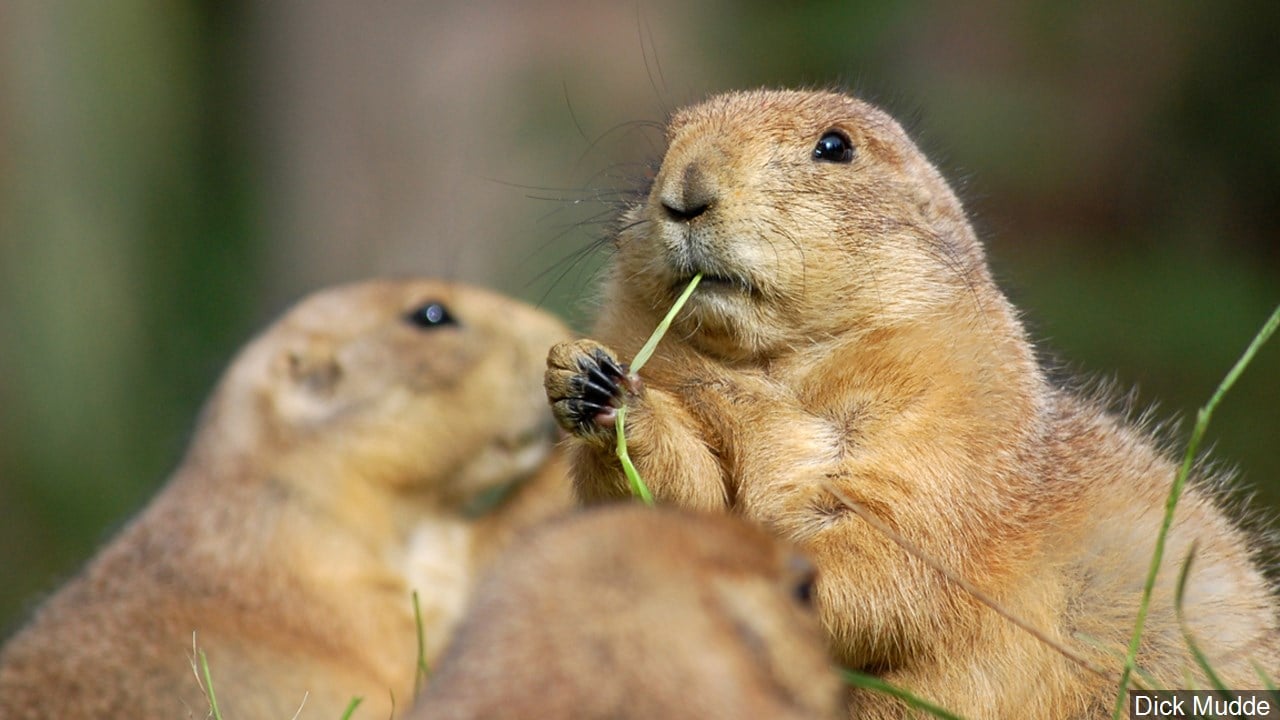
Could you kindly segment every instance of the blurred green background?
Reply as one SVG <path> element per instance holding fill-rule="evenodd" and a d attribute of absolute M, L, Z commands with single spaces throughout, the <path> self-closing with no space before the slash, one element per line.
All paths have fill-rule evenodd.
<path fill-rule="evenodd" d="M 129 1 L 94 3 L 19 1 L 0 6 L 0 637 L 149 498 L 180 457 L 200 402 L 231 355 L 253 332 L 307 290 L 380 273 L 442 275 L 485 284 L 549 307 L 584 327 L 601 252 L 592 249 L 617 197 L 661 154 L 661 135 L 643 123 L 716 90 L 763 85 L 847 86 L 895 111 L 965 197 L 1000 277 L 1056 367 L 1138 390 L 1139 405 L 1159 401 L 1160 418 L 1191 418 L 1280 297 L 1280 4 L 1267 2 L 776 3 L 566 2 L 409 3 Z M 1238 470 L 1268 513 L 1280 506 L 1280 341 L 1265 349 L 1218 413 L 1210 433 L 1216 459 Z"/>

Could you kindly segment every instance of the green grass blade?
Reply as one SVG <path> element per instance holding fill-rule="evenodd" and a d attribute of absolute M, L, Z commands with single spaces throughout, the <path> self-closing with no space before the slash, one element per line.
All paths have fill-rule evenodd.
<path fill-rule="evenodd" d="M 908 706 L 945 720 L 963 720 L 960 716 L 917 696 L 906 690 L 893 685 L 877 677 L 848 669 L 842 669 L 841 673 L 846 683 L 854 687 L 871 690 L 902 699 Z"/>
<path fill-rule="evenodd" d="M 653 506 L 654 500 L 651 493 L 632 462 L 627 449 L 625 434 L 625 416 L 626 406 L 618 408 L 616 415 L 616 427 L 617 445 L 616 452 L 628 481 L 632 494 L 640 498 L 646 505 Z"/>
<path fill-rule="evenodd" d="M 633 495 L 638 496 L 646 505 L 654 506 L 654 499 L 646 484 L 631 460 L 627 448 L 625 430 L 625 421 L 626 409 L 625 405 L 617 409 L 615 424 L 617 443 L 616 452 Z M 698 273 L 694 276 L 663 319 L 633 359 L 629 371 L 636 374 L 650 358 L 676 316 L 692 294 L 702 278 L 702 274 Z"/>
<path fill-rule="evenodd" d="M 1253 339 L 1240 358 L 1219 385 L 1205 406 L 1200 409 L 1180 467 L 1175 477 L 1167 500 L 1164 518 L 1155 545 L 1126 659 L 1113 709 L 1113 719 L 1118 720 L 1123 710 L 1131 675 L 1136 664 L 1136 660 L 1155 582 L 1163 557 L 1165 543 L 1182 490 L 1188 477 L 1201 441 L 1207 428 L 1214 409 L 1249 364 L 1260 347 L 1265 344 L 1280 324 L 1280 306 L 1277 306 L 1270 317 Z"/>
<path fill-rule="evenodd" d="M 411 594 L 416 628 L 417 646 L 417 663 L 415 675 L 414 696 L 419 694 L 423 685 L 430 673 L 429 666 L 425 658 L 425 634 L 420 607 L 418 591 L 414 590 Z"/>
<path fill-rule="evenodd" d="M 638 372 L 648 360 L 669 328 L 675 317 L 690 297 L 702 278 L 702 274 L 698 273 L 690 281 L 688 285 L 672 306 L 666 315 L 633 359 L 630 368 L 630 372 Z"/>
<path fill-rule="evenodd" d="M 358 706 L 362 703 L 363 699 L 362 697 L 353 697 L 346 709 L 341 717 L 341 720 L 350 720 Z"/>
<path fill-rule="evenodd" d="M 1280 692 L 1275 683 L 1262 666 L 1255 661 L 1250 661 L 1255 672 L 1263 684 L 1264 689 L 1274 692 Z"/>
<path fill-rule="evenodd" d="M 215 720 L 222 720 L 222 716 L 217 701 L 209 666 L 205 652 L 201 649 L 198 654 L 205 685 L 205 689 L 209 702 L 212 715 Z"/>
<path fill-rule="evenodd" d="M 1221 679 L 1212 668 L 1207 658 L 1195 641 L 1185 617 L 1183 603 L 1187 581 L 1197 548 L 1194 543 L 1180 569 L 1175 592 L 1175 611 L 1185 641 L 1194 658 L 1214 689 L 1219 691 L 1226 692 L 1227 688 Z"/>

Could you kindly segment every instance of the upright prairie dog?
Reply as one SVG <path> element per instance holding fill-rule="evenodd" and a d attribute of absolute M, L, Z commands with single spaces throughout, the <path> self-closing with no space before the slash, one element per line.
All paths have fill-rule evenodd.
<path fill-rule="evenodd" d="M 815 596 L 837 660 L 848 667 L 870 671 L 959 713 L 975 718 L 1108 717 L 1176 464 L 1146 429 L 1047 379 L 1013 307 L 995 285 L 965 211 L 947 184 L 891 117 L 863 101 L 830 92 L 756 91 L 722 95 L 674 114 L 668 129 L 668 149 L 646 198 L 624 212 L 594 338 L 556 346 L 549 356 L 546 387 L 559 423 L 577 436 L 571 449 L 576 492 L 588 502 L 625 495 L 628 487 L 614 454 L 614 408 L 626 404 L 629 454 L 659 501 L 695 508 L 726 508 L 762 523 L 806 550 L 821 570 Z M 1251 541 L 1217 508 L 1212 479 L 1199 479 L 1183 496 L 1169 540 L 1138 662 L 1161 687 L 1199 682 L 1176 619 L 1173 594 L 1179 567 L 1196 548 L 1184 606 L 1192 632 L 1229 687 L 1260 687 L 1251 661 L 1280 678 L 1280 638 L 1275 597 L 1251 553 Z M 1002 608 L 1103 670 L 1101 678 L 1011 623 L 852 512 L 836 493 L 860 505 L 908 542 L 995 600 Z M 696 272 L 704 278 L 640 377 L 629 377 L 624 367 Z M 852 703 L 857 718 L 901 717 L 906 710 L 886 696 L 858 692 Z"/>
<path fill-rule="evenodd" d="M 514 301 L 456 284 L 418 280 L 371 282 L 323 292 L 304 301 L 246 347 L 230 367 L 206 406 L 187 455 L 161 492 L 82 572 L 48 600 L 0 653 L 0 718 L 204 718 L 210 709 L 189 663 L 194 641 L 205 651 L 221 711 L 226 718 L 285 720 L 293 717 L 337 719 L 354 696 L 364 697 L 358 717 L 391 718 L 393 693 L 402 715 L 413 699 L 417 637 L 411 593 L 418 590 L 428 659 L 438 654 L 465 605 L 476 566 L 493 554 L 514 526 L 532 523 L 571 504 L 566 467 L 551 451 L 556 431 L 538 381 L 547 346 L 570 336 L 559 321 Z M 467 514 L 505 488 L 515 494 L 474 522 Z"/>
<path fill-rule="evenodd" d="M 840 717 L 843 700 L 842 686 L 830 663 L 810 597 L 814 575 L 811 562 L 751 523 L 736 518 L 618 503 L 547 524 L 516 543 L 491 568 L 413 715 L 418 720 L 452 720 L 573 718 L 577 720 L 751 720 L 817 720 Z"/>

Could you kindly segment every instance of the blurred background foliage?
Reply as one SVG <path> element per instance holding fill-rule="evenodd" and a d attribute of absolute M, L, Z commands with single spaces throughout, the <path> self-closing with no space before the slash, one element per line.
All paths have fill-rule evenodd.
<path fill-rule="evenodd" d="M 203 397 L 239 344 L 301 294 L 332 283 L 382 274 L 439 274 L 489 285 L 548 307 L 585 328 L 606 220 L 663 148 L 654 126 L 670 109 L 723 89 L 764 85 L 846 86 L 886 106 L 904 120 L 966 199 L 999 276 L 1054 362 L 1076 374 L 1138 388 L 1139 406 L 1159 400 L 1160 418 L 1191 417 L 1280 297 L 1280 4 L 1260 1 L 945 3 L 616 2 L 348 3 L 342 0 L 46 2 L 13 0 L 0 8 L 0 636 L 152 495 L 178 460 Z M 1280 504 L 1280 344 L 1272 343 L 1221 408 L 1210 433 L 1218 460 L 1236 468 L 1270 513 Z"/>

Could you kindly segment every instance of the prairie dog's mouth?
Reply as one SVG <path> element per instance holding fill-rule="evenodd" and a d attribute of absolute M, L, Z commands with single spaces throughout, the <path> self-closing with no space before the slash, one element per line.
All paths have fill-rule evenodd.
<path fill-rule="evenodd" d="M 727 293 L 741 293 L 754 296 L 759 291 L 744 277 L 713 273 L 703 271 L 702 279 L 694 293 L 695 296 L 704 292 Z M 674 298 L 684 291 L 696 273 L 696 271 L 679 274 L 672 283 L 670 288 Z"/>
<path fill-rule="evenodd" d="M 470 513 L 476 498 L 502 498 L 536 472 L 551 453 L 558 436 L 558 427 L 548 414 L 546 419 L 523 431 L 506 436 L 499 436 L 474 456 L 470 462 L 460 470 L 453 480 L 454 486 L 465 494 L 473 495 L 466 512 Z"/>

